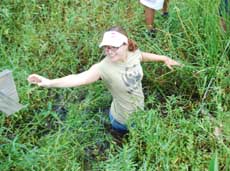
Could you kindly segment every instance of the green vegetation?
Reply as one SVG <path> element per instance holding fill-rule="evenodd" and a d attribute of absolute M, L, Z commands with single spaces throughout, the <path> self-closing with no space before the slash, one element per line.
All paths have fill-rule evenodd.
<path fill-rule="evenodd" d="M 121 171 L 183 170 L 205 171 L 230 170 L 230 78 L 229 63 L 230 36 L 229 31 L 224 33 L 219 24 L 218 0 L 206 0 L 202 1 L 190 0 L 181 1 L 175 0 L 170 3 L 170 15 L 168 19 L 162 18 L 158 12 L 155 21 L 160 30 L 155 39 L 148 37 L 145 32 L 143 7 L 135 0 L 123 0 L 119 1 L 111 0 L 38 0 L 1 0 L 0 11 L 0 71 L 7 69 L 12 69 L 20 98 L 20 102 L 27 107 L 9 118 L 0 113 L 0 170 L 26 171 L 31 170 L 59 170 L 72 171 L 93 170 Z M 114 25 L 119 25 L 125 28 L 131 38 L 137 41 L 141 50 L 160 54 L 164 54 L 182 62 L 185 66 L 171 71 L 161 64 L 143 64 L 145 75 L 143 83 L 146 99 L 146 111 L 135 113 L 130 122 L 134 122 L 135 126 L 130 128 L 130 133 L 120 142 L 119 138 L 114 138 L 110 132 L 104 125 L 110 123 L 105 110 L 110 107 L 111 97 L 101 82 L 83 87 L 67 89 L 47 89 L 29 85 L 26 79 L 29 74 L 36 73 L 52 78 L 60 77 L 68 74 L 82 72 L 103 58 L 102 51 L 97 47 L 105 30 Z"/>

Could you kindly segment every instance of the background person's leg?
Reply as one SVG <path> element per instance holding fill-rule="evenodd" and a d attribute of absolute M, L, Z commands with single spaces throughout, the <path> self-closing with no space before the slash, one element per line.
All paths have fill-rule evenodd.
<path fill-rule="evenodd" d="M 154 24 L 155 10 L 148 7 L 145 7 L 145 19 L 146 25 L 148 29 L 148 30 L 152 30 L 154 28 Z"/>
<path fill-rule="evenodd" d="M 168 12 L 169 0 L 165 0 L 163 5 L 162 14 L 164 16 L 168 16 Z"/>
<path fill-rule="evenodd" d="M 157 32 L 154 25 L 155 11 L 155 10 L 148 7 L 145 7 L 145 20 L 148 31 L 148 35 L 154 38 L 156 36 L 156 32 Z"/>
<path fill-rule="evenodd" d="M 221 18 L 220 19 L 220 24 L 223 30 L 226 31 L 227 29 L 227 25 L 226 23 L 229 19 L 230 15 L 230 11 L 229 0 L 221 0 L 220 2 L 219 9 L 219 13 Z"/>

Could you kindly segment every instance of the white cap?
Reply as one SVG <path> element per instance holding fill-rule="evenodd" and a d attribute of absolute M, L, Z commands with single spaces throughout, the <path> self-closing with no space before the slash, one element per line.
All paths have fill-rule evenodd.
<path fill-rule="evenodd" d="M 124 35 L 116 31 L 108 31 L 104 33 L 102 42 L 100 43 L 99 47 L 106 46 L 120 47 L 123 43 L 129 44 L 128 43 L 128 38 Z"/>

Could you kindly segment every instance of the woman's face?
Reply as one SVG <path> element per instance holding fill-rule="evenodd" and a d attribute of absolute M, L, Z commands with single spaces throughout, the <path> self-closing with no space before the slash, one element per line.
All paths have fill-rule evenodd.
<path fill-rule="evenodd" d="M 105 54 L 112 62 L 125 61 L 127 56 L 128 46 L 125 44 L 121 45 L 120 47 L 106 46 L 103 47 L 104 49 Z"/>

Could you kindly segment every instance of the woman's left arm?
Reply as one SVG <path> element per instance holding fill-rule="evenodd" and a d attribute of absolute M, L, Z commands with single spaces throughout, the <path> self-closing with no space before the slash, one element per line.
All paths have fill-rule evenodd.
<path fill-rule="evenodd" d="M 178 62 L 166 56 L 153 54 L 153 53 L 142 52 L 142 61 L 145 62 L 151 62 L 155 61 L 164 62 L 168 68 L 173 69 L 172 66 L 178 66 L 182 65 Z"/>

